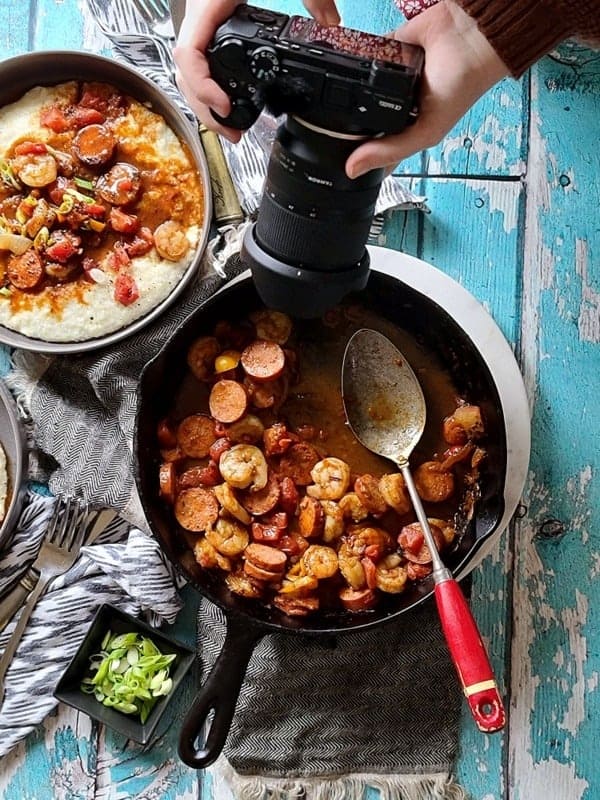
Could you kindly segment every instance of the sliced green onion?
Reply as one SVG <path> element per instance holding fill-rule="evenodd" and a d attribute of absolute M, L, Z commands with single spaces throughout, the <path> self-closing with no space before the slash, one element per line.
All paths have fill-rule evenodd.
<path fill-rule="evenodd" d="M 145 723 L 152 709 L 160 697 L 166 695 L 172 690 L 173 682 L 169 676 L 170 666 L 176 658 L 176 654 L 163 654 L 151 639 L 136 633 L 129 633 L 114 635 L 109 631 L 103 639 L 100 652 L 92 655 L 89 660 L 89 674 L 84 677 L 80 685 L 81 692 L 93 694 L 97 701 L 107 707 L 114 708 L 126 714 L 138 714 L 142 723 Z"/>
<path fill-rule="evenodd" d="M 75 177 L 74 180 L 75 184 L 79 187 L 91 191 L 94 189 L 94 184 L 90 180 L 78 177 Z"/>
<path fill-rule="evenodd" d="M 4 159 L 0 159 L 0 178 L 4 183 L 16 189 L 21 189 L 21 184 L 18 180 L 10 164 Z"/>

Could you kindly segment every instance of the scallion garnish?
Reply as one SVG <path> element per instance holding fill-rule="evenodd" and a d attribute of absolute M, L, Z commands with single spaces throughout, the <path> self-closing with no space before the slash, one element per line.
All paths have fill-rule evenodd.
<path fill-rule="evenodd" d="M 134 633 L 114 635 L 109 631 L 103 639 L 100 652 L 90 656 L 90 671 L 92 675 L 84 678 L 80 687 L 83 692 L 93 694 L 99 702 L 108 707 L 112 707 L 127 714 L 138 714 L 144 724 L 159 697 L 166 695 L 171 690 L 173 683 L 169 675 L 170 666 L 176 658 L 175 654 L 163 654 L 150 638 Z"/>
<path fill-rule="evenodd" d="M 92 181 L 76 176 L 74 179 L 75 184 L 79 187 L 93 192 L 94 186 Z"/>

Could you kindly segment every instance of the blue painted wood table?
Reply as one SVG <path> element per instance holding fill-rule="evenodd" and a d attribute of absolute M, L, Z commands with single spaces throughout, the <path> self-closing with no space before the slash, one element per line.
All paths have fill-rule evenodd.
<path fill-rule="evenodd" d="M 462 727 L 457 778 L 476 800 L 599 800 L 600 788 L 597 749 L 600 714 L 600 580 L 600 383 L 600 55 L 566 44 L 533 68 L 520 82 L 504 81 L 473 108 L 440 145 L 407 161 L 398 168 L 416 193 L 426 195 L 431 213 L 396 213 L 387 220 L 379 243 L 418 256 L 452 275 L 486 305 L 513 347 L 522 368 L 532 410 L 532 456 L 521 511 L 473 577 L 473 606 L 509 705 L 509 723 L 504 733 L 491 738 L 477 732 L 466 712 Z M 177 724 L 170 727 L 159 746 L 147 752 L 63 707 L 1 763 L 0 795 L 8 800 L 71 798 L 187 798 L 210 797 L 210 775 L 200 776 L 180 763 L 176 754 Z M 38 49 L 106 50 L 106 40 L 82 20 L 80 0 L 0 0 L 0 39 L 3 57 Z M 345 24 L 381 34 L 401 21 L 391 1 L 339 2 Z M 191 601 L 175 629 L 193 636 L 194 613 Z M 270 6 L 302 14 L 300 2 L 269 2 Z M 184 691 L 172 713 L 180 718 L 190 698 Z"/>

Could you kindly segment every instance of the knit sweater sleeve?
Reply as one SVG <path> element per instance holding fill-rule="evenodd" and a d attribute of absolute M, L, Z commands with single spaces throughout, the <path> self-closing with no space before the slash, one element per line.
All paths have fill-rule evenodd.
<path fill-rule="evenodd" d="M 526 69 L 560 42 L 568 38 L 576 38 L 596 46 L 600 46 L 600 0 L 455 0 L 477 23 L 479 28 L 515 77 L 519 77 Z"/>

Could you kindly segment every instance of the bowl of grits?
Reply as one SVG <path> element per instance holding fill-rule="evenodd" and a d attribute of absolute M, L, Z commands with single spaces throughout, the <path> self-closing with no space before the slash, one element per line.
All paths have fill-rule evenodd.
<path fill-rule="evenodd" d="M 0 341 L 12 346 L 49 353 L 75 353 L 96 349 L 130 336 L 162 314 L 184 290 L 197 273 L 208 238 L 212 207 L 208 169 L 196 128 L 160 88 L 133 69 L 108 58 L 80 52 L 46 51 L 26 54 L 0 62 Z"/>

